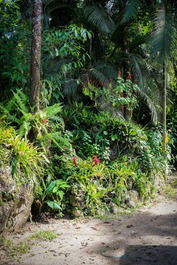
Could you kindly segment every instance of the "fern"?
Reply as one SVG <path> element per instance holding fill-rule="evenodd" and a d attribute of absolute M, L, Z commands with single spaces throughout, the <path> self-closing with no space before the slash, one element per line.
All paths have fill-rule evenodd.
<path fill-rule="evenodd" d="M 23 113 L 28 113 L 29 111 L 29 107 L 27 106 L 28 98 L 21 90 L 19 90 L 15 93 L 13 93 L 14 98 L 14 102 L 17 108 Z"/>
<path fill-rule="evenodd" d="M 46 117 L 51 119 L 57 115 L 57 114 L 61 113 L 62 109 L 61 104 L 55 104 L 53 105 L 43 109 L 42 112 L 45 113 L 46 113 Z"/>

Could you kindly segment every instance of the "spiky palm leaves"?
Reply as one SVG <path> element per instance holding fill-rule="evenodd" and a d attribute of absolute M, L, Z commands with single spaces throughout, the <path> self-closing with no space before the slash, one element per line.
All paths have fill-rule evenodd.
<path fill-rule="evenodd" d="M 175 46 L 176 40 L 174 31 L 175 27 L 174 25 L 175 15 L 175 1 L 165 1 L 167 0 L 149 2 L 145 0 L 128 0 L 123 3 L 120 1 L 112 0 L 110 5 L 106 6 L 115 10 L 112 13 L 107 11 L 105 4 L 102 5 L 102 9 L 106 15 L 106 17 L 114 13 L 114 26 L 111 32 L 109 29 L 109 34 L 115 45 L 112 61 L 116 62 L 115 58 L 117 57 L 118 65 L 132 70 L 135 79 L 138 79 L 139 84 L 142 89 L 142 96 L 144 97 L 151 111 L 154 121 L 157 120 L 156 105 L 161 98 L 160 94 L 162 94 L 158 87 L 158 83 L 152 72 L 152 68 L 150 64 L 152 61 L 154 67 L 154 59 L 160 59 L 162 62 L 168 58 L 171 51 Z M 134 19 L 145 7 L 149 13 L 154 13 L 155 21 L 151 15 L 152 20 L 151 23 L 155 25 L 155 30 L 153 33 L 151 45 L 153 48 L 153 53 L 156 56 L 151 60 L 146 55 L 150 56 L 150 49 L 149 54 L 143 51 L 142 44 L 143 44 L 148 43 L 147 39 L 141 40 L 136 46 L 136 40 L 139 36 L 136 33 L 132 41 L 128 36 L 129 33 L 127 29 Z M 99 19 L 95 22 L 95 14 L 91 12 L 85 16 L 89 18 L 89 22 L 96 26 L 101 32 L 106 32 L 107 27 L 106 25 L 105 14 L 101 19 L 101 11 L 99 14 Z M 94 10 L 95 2 L 90 0 L 89 5 L 92 5 L 92 10 Z M 104 79 L 102 75 L 97 73 L 97 75 L 102 80 Z M 86 8 L 84 12 L 88 12 Z M 149 86 L 152 88 L 150 92 Z M 95 74 L 97 72 L 92 70 Z M 149 47 L 146 45 L 146 49 Z"/>
<path fill-rule="evenodd" d="M 115 79 L 115 74 L 112 75 L 112 72 L 110 68 L 110 63 L 114 69 L 114 72 L 117 72 L 119 67 L 121 69 L 125 78 L 128 71 L 132 71 L 134 78 L 142 88 L 142 92 L 140 96 L 144 98 L 151 112 L 153 121 L 156 122 L 157 120 L 157 113 L 155 112 L 156 108 L 154 104 L 150 94 L 147 90 L 148 89 L 147 80 L 149 80 L 151 68 L 145 59 L 146 55 L 141 46 L 147 40 L 138 34 L 134 36 L 129 36 L 128 25 L 129 21 L 134 17 L 135 17 L 140 8 L 142 4 L 139 0 L 135 1 L 124 1 L 124 4 L 122 6 L 121 1 L 111 1 L 112 5 L 99 4 L 94 1 L 89 1 L 89 5 L 85 4 L 84 12 L 86 20 L 98 30 L 97 37 L 98 39 L 100 36 L 100 43 L 102 42 L 106 43 L 107 41 L 113 47 L 112 51 L 110 50 L 111 55 L 107 56 L 102 59 L 103 63 L 106 67 L 106 75 L 102 70 L 103 67 L 100 67 L 100 62 L 93 65 L 89 71 L 90 75 L 100 83 L 108 83 L 111 79 Z M 110 21 L 112 22 L 110 27 Z M 105 53 L 108 51 L 104 51 Z M 111 44 L 110 39 L 112 42 Z"/>
<path fill-rule="evenodd" d="M 168 1 L 162 1 L 159 5 L 157 11 L 155 19 L 155 29 L 152 35 L 152 50 L 158 63 L 160 63 L 160 65 L 163 70 L 163 88 L 162 92 L 163 98 L 163 105 L 162 103 L 163 111 L 163 141 L 164 151 L 166 151 L 167 135 L 167 123 L 166 119 L 167 111 L 167 76 L 168 62 L 173 59 L 171 57 L 172 53 L 176 50 L 177 51 L 176 46 L 177 48 L 177 33 L 176 29 L 177 25 L 177 20 L 175 17 L 175 3 L 172 1 L 166 2 Z M 165 178 L 166 176 L 166 171 L 165 173 Z"/>
<path fill-rule="evenodd" d="M 110 79 L 114 79 L 118 68 L 122 68 L 124 72 L 131 70 L 134 77 L 140 86 L 142 91 L 141 96 L 145 99 L 155 121 L 157 116 L 156 109 L 156 105 L 160 97 L 156 79 L 154 82 L 154 78 L 150 64 L 149 52 L 145 43 L 147 43 L 147 38 L 134 32 L 134 35 L 129 33 L 129 28 L 136 19 L 136 17 L 142 19 L 143 9 L 150 14 L 152 10 L 157 14 L 155 23 L 159 25 L 153 36 L 153 44 L 155 55 L 164 54 L 168 57 L 169 38 L 173 29 L 169 20 L 164 23 L 164 18 L 166 18 L 166 14 L 162 9 L 158 10 L 159 2 L 163 3 L 165 7 L 165 11 L 171 9 L 175 1 L 172 0 L 168 1 L 127 0 L 123 1 L 114 0 L 110 1 L 102 1 L 86 0 L 84 1 L 71 1 L 72 3 L 76 2 L 80 2 L 81 10 L 84 15 L 81 19 L 82 23 L 91 28 L 95 34 L 93 41 L 90 45 L 90 49 L 92 57 L 92 61 L 88 67 L 83 72 L 88 74 L 90 78 L 97 80 L 101 84 L 110 82 Z M 62 4 L 66 4 L 70 1 L 66 0 L 59 1 L 57 0 L 44 0 L 46 10 L 48 14 L 56 8 L 60 7 Z M 73 90 L 70 82 L 67 82 L 65 88 L 66 94 L 73 92 Z M 101 57 L 100 55 L 101 45 L 105 49 L 101 51 Z M 164 25 L 166 27 L 163 33 Z M 170 39 L 174 41 L 174 37 Z M 161 48 L 160 48 L 159 43 L 161 43 Z M 149 87 L 153 88 L 150 91 Z M 159 47 L 161 52 L 159 54 Z"/>

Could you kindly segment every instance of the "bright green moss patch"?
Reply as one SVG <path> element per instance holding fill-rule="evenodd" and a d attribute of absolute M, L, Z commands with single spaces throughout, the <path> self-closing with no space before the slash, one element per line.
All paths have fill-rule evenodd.
<path fill-rule="evenodd" d="M 7 253 L 9 257 L 17 257 L 27 253 L 30 251 L 31 244 L 28 242 L 27 241 L 18 243 L 19 244 L 15 244 L 13 241 L 9 240 L 3 240 L 3 247 Z"/>
<path fill-rule="evenodd" d="M 31 236 L 30 236 L 29 240 L 39 240 L 50 241 L 56 238 L 57 238 L 57 234 L 53 231 L 42 231 L 38 232 L 34 234 Z"/>

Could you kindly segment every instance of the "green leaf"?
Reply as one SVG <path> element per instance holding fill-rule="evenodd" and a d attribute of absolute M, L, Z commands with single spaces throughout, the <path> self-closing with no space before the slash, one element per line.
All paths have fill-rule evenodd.
<path fill-rule="evenodd" d="M 62 200 L 63 200 L 64 194 L 64 192 L 62 191 L 58 191 L 57 194 L 60 198 Z"/>
<path fill-rule="evenodd" d="M 56 185 L 56 181 L 52 181 L 47 188 L 45 192 L 46 194 L 50 194 L 49 193 L 53 192 L 53 190 Z"/>
<path fill-rule="evenodd" d="M 55 201 L 46 201 L 47 204 L 51 209 L 56 210 L 62 210 L 62 209 L 58 203 L 58 202 L 54 200 Z"/>
<path fill-rule="evenodd" d="M 117 139 L 117 135 L 112 135 L 111 138 L 112 141 L 115 141 Z"/>

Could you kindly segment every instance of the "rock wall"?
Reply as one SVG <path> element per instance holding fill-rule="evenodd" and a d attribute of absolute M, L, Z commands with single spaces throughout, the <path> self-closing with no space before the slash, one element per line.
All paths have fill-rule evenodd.
<path fill-rule="evenodd" d="M 33 187 L 32 185 L 22 184 L 21 185 L 17 184 L 15 180 L 12 178 L 11 169 L 9 166 L 5 166 L 2 168 L 0 168 L 0 233 L 7 230 L 10 231 L 16 231 L 20 229 L 26 222 L 29 217 L 31 210 L 31 206 L 34 198 L 33 195 Z"/>

